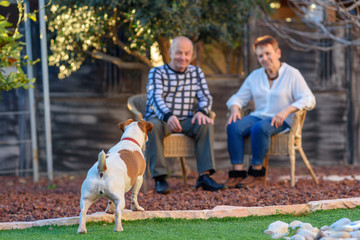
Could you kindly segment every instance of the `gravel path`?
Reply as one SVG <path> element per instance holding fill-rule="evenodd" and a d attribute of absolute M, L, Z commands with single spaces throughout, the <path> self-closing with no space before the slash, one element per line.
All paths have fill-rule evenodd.
<path fill-rule="evenodd" d="M 185 189 L 182 178 L 172 177 L 168 179 L 172 192 L 166 195 L 155 194 L 153 181 L 149 181 L 149 191 L 139 194 L 139 204 L 147 210 L 190 210 L 211 209 L 218 205 L 228 205 L 249 207 L 254 206 L 263 206 L 297 204 L 306 203 L 310 201 L 355 197 L 360 197 L 360 185 L 358 181 L 345 180 L 338 182 L 324 181 L 321 177 L 330 175 L 351 176 L 360 175 L 360 167 L 351 167 L 338 166 L 334 167 L 314 167 L 314 171 L 321 180 L 318 186 L 309 178 L 299 179 L 295 187 L 291 188 L 288 181 L 279 180 L 279 177 L 287 175 L 290 169 L 285 168 L 270 168 L 268 186 L 259 186 L 248 189 L 229 189 L 216 192 L 210 192 L 194 189 L 197 176 L 194 172 L 188 177 L 189 187 Z M 44 178 L 34 185 L 32 177 L 0 176 L 0 181 L 3 186 L 0 190 L 0 222 L 27 221 L 65 217 L 78 216 L 79 210 L 80 188 L 85 175 L 62 175 L 55 177 L 55 181 L 51 182 Z M 107 205 L 107 199 L 99 199 L 89 210 L 88 214 L 104 211 Z M 227 177 L 227 171 L 220 170 L 213 177 L 219 182 L 224 182 Z M 297 168 L 296 175 L 310 176 L 304 168 Z M 126 208 L 130 208 L 130 193 L 126 193 Z"/>

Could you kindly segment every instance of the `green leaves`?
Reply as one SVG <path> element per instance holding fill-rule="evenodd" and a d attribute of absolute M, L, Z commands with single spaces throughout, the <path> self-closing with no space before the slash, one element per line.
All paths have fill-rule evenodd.
<path fill-rule="evenodd" d="M 30 13 L 26 15 L 28 16 L 27 17 L 33 21 L 36 22 L 37 21 L 36 16 L 36 14 L 34 13 Z"/>
<path fill-rule="evenodd" d="M 32 83 L 36 80 L 34 79 L 28 79 L 25 73 L 23 72 L 22 67 L 29 63 L 32 64 L 36 63 L 36 61 L 30 61 L 26 55 L 24 59 L 21 59 L 20 54 L 25 44 L 19 40 L 22 36 L 18 31 L 18 25 L 12 32 L 7 29 L 13 25 L 8 22 L 4 16 L 0 15 L 0 91 L 7 91 L 18 88 L 25 88 L 32 87 Z M 0 1 L 0 6 L 8 7 L 10 5 L 8 1 Z M 18 1 L 18 7 L 19 11 L 23 9 L 20 1 Z M 22 12 L 19 14 L 20 18 L 18 22 L 19 24 L 22 19 L 23 14 Z"/>
<path fill-rule="evenodd" d="M 121 60 L 128 59 L 131 54 L 147 65 L 148 56 L 151 46 L 161 38 L 170 39 L 179 35 L 184 35 L 195 41 L 202 41 L 210 44 L 215 42 L 229 49 L 235 49 L 241 45 L 244 35 L 244 26 L 254 9 L 267 5 L 267 0 L 158 0 L 154 1 L 144 0 L 52 0 L 51 11 L 47 15 L 49 19 L 49 29 L 52 33 L 51 46 L 52 54 L 49 60 L 50 64 L 59 67 L 60 71 L 58 76 L 63 79 L 79 68 L 89 53 L 96 51 L 109 54 L 113 49 L 116 53 L 120 47 L 127 55 Z"/>
<path fill-rule="evenodd" d="M 6 0 L 2 1 L 0 1 L 0 6 L 7 7 L 11 6 L 10 5 L 10 2 Z"/>
<path fill-rule="evenodd" d="M 32 85 L 35 81 L 35 79 L 28 79 L 26 75 L 22 70 L 22 69 L 17 68 L 17 72 L 11 72 L 5 76 L 4 72 L 0 71 L 0 91 L 5 90 L 3 91 L 8 91 L 14 89 L 21 88 L 28 89 L 29 87 L 33 87 Z"/>
<path fill-rule="evenodd" d="M 78 70 L 85 59 L 86 52 L 90 52 L 95 50 L 102 51 L 106 51 L 103 42 L 107 38 L 111 38 L 111 24 L 117 21 L 113 17 L 109 17 L 107 13 L 103 12 L 101 16 L 97 13 L 98 10 L 91 6 L 80 6 L 76 5 L 71 8 L 66 8 L 59 5 L 51 5 L 51 12 L 54 14 L 48 26 L 49 30 L 54 33 L 50 48 L 53 54 L 49 57 L 49 64 L 59 67 L 60 71 L 58 75 L 59 78 L 63 78 L 68 76 L 73 72 Z"/>

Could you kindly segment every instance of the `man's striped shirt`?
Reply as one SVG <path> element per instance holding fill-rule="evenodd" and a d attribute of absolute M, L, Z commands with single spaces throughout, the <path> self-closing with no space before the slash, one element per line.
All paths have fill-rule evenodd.
<path fill-rule="evenodd" d="M 213 101 L 208 88 L 204 74 L 200 68 L 192 65 L 189 65 L 183 73 L 178 72 L 172 69 L 166 64 L 159 67 L 152 68 L 148 74 L 146 113 L 144 118 L 148 120 L 149 118 L 156 117 L 166 122 L 171 115 L 175 115 L 180 121 L 193 116 L 194 104 L 198 103 L 195 112 L 200 111 L 205 114 L 208 114 L 211 109 L 212 103 Z"/>

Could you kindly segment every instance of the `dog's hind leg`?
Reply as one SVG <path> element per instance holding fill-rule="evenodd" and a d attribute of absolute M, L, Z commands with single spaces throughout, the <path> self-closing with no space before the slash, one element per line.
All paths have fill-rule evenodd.
<path fill-rule="evenodd" d="M 114 201 L 115 207 L 116 205 L 115 214 L 115 231 L 123 231 L 123 229 L 121 221 L 121 211 L 124 209 L 125 205 L 125 199 L 124 194 L 121 194 L 120 198 L 119 198 Z"/>
<path fill-rule="evenodd" d="M 132 188 L 131 203 L 131 209 L 135 211 L 145 211 L 144 208 L 142 208 L 138 203 L 138 199 L 137 201 L 139 191 L 143 182 L 143 176 L 138 176 L 136 179 L 134 184 Z"/>
<path fill-rule="evenodd" d="M 105 211 L 105 213 L 112 214 L 116 213 L 115 212 L 115 207 L 114 203 L 110 200 L 108 201 L 108 205 Z"/>
<path fill-rule="evenodd" d="M 86 224 L 86 214 L 89 208 L 94 201 L 86 198 L 84 197 L 82 197 L 80 201 L 80 207 L 81 211 L 80 214 L 79 225 L 77 233 L 83 233 L 81 234 L 87 233 Z"/>

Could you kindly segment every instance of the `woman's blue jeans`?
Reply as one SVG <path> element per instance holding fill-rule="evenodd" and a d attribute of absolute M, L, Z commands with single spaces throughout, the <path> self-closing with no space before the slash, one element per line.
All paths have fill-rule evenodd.
<path fill-rule="evenodd" d="M 247 115 L 236 121 L 227 126 L 228 145 L 228 149 L 230 158 L 232 164 L 243 164 L 244 160 L 244 139 L 250 135 L 251 139 L 252 159 L 252 165 L 262 165 L 265 157 L 268 151 L 270 144 L 270 139 L 272 135 L 279 133 L 285 130 L 290 127 L 285 121 L 282 126 L 278 128 L 271 126 L 272 117 L 263 119 L 251 115 Z"/>

